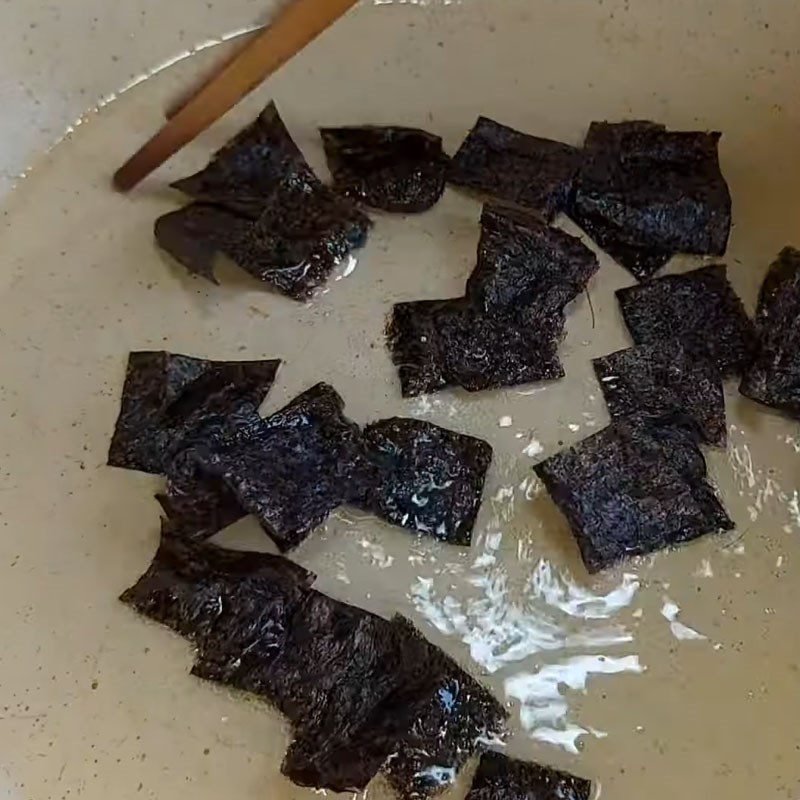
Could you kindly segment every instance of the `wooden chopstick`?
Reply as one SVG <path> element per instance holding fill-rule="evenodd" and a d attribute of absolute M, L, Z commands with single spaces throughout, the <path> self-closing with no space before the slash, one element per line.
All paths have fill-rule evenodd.
<path fill-rule="evenodd" d="M 263 30 L 259 29 L 243 35 L 232 43 L 230 51 L 216 63 L 194 79 L 184 90 L 177 94 L 165 110 L 165 118 L 168 120 L 177 115 L 184 106 L 192 99 L 215 77 L 230 64 L 246 49 L 251 46 L 254 39 L 261 35 Z"/>
<path fill-rule="evenodd" d="M 113 183 L 119 191 L 128 191 L 223 115 L 274 72 L 351 8 L 358 0 L 294 0 L 272 23 L 200 90 L 136 153 L 114 174 Z"/>

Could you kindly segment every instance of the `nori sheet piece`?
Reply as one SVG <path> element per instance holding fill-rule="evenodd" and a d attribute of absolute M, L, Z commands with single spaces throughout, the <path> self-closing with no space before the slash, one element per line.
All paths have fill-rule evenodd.
<path fill-rule="evenodd" d="M 403 798 L 424 797 L 439 787 L 433 766 L 446 765 L 455 772 L 478 749 L 480 738 L 504 732 L 507 714 L 494 698 L 441 651 L 423 639 L 409 622 L 398 616 L 390 622 L 309 589 L 314 576 L 281 557 L 231 551 L 165 536 L 152 565 L 136 585 L 123 594 L 122 601 L 190 638 L 199 650 L 193 674 L 261 695 L 282 711 L 293 724 L 295 737 L 282 769 L 295 783 L 334 790 L 361 790 L 381 768 Z"/>
<path fill-rule="evenodd" d="M 489 751 L 483 753 L 466 800 L 589 800 L 591 793 L 591 782 L 562 771 L 532 763 L 510 758 L 498 752 Z"/>
<path fill-rule="evenodd" d="M 481 501 L 486 474 L 492 458 L 492 448 L 485 441 L 445 429 L 428 422 L 412 419 L 393 418 L 372 424 L 365 429 L 364 436 L 371 458 L 379 467 L 379 479 L 369 490 L 363 505 L 390 523 L 432 535 L 447 542 L 468 546 Z"/>
<path fill-rule="evenodd" d="M 360 686 L 359 699 L 368 698 L 370 702 L 361 702 L 358 709 L 350 710 L 351 703 L 318 703 L 326 713 L 314 730 L 305 725 L 288 751 L 282 771 L 297 784 L 341 790 L 361 790 L 378 771 L 382 770 L 399 796 L 406 799 L 427 797 L 439 790 L 480 747 L 479 740 L 505 731 L 507 714 L 493 696 L 441 651 L 423 639 L 408 621 L 398 615 L 388 624 L 383 646 L 376 648 L 380 656 L 368 670 L 350 668 L 337 678 L 350 696 Z M 340 724 L 331 729 L 329 716 L 335 716 Z"/>
<path fill-rule="evenodd" d="M 742 394 L 756 401 L 779 409 L 800 420 L 800 250 L 790 247 L 785 247 L 770 267 L 760 292 L 755 322 L 757 344 L 753 361 L 745 372 L 740 388 Z"/>
<path fill-rule="evenodd" d="M 254 641 L 262 657 L 281 645 L 290 608 L 302 599 L 304 587 L 310 586 L 316 576 L 301 567 L 281 557 L 270 554 L 229 550 L 205 543 L 200 544 L 186 540 L 169 522 L 163 521 L 161 542 L 151 565 L 135 585 L 124 592 L 120 599 L 143 615 L 167 626 L 193 641 L 201 650 L 219 641 L 240 654 Z"/>
<path fill-rule="evenodd" d="M 712 265 L 683 274 L 666 276 L 640 285 L 618 290 L 617 295 L 625 322 L 636 344 L 645 345 L 661 343 L 674 339 L 680 340 L 691 354 L 714 365 L 723 378 L 739 374 L 750 362 L 754 346 L 754 328 L 741 302 L 728 281 L 725 265 Z"/>
<path fill-rule="evenodd" d="M 626 269 L 640 281 L 649 279 L 659 271 L 671 260 L 675 253 L 661 250 L 644 248 L 626 243 L 619 231 L 606 223 L 600 217 L 592 217 L 575 210 L 570 215 L 577 224 L 593 239 L 596 244 L 610 256 L 613 260 Z"/>
<path fill-rule="evenodd" d="M 707 362 L 694 358 L 680 342 L 671 341 L 666 343 L 632 348 L 593 360 L 594 369 L 605 398 L 612 420 L 628 418 L 651 424 L 688 426 L 700 439 L 713 446 L 725 446 L 727 436 L 724 397 L 722 382 L 714 367 Z"/>
<path fill-rule="evenodd" d="M 675 253 L 722 255 L 726 249 L 731 223 L 731 196 L 719 166 L 718 145 L 721 134 L 700 132 L 669 132 L 664 126 L 649 122 L 636 121 L 612 124 L 604 122 L 593 122 L 585 140 L 583 161 L 575 185 L 575 195 L 570 214 L 596 241 L 638 279 L 650 278 Z"/>
<path fill-rule="evenodd" d="M 374 208 L 390 212 L 415 213 L 426 211 L 438 202 L 444 190 L 448 160 L 443 152 L 441 138 L 419 129 L 400 127 L 364 126 L 360 127 L 325 128 L 320 131 L 329 165 L 336 189 L 352 199 Z"/>
<path fill-rule="evenodd" d="M 129 357 L 120 411 L 110 446 L 108 465 L 158 474 L 165 474 L 170 453 L 179 441 L 208 415 L 235 412 L 240 409 L 255 411 L 269 392 L 280 364 L 278 360 L 231 362 L 205 360 L 161 351 L 151 352 L 132 352 Z"/>
<path fill-rule="evenodd" d="M 645 554 L 686 542 L 712 532 L 730 530 L 733 525 L 707 481 L 705 462 L 693 435 L 678 428 L 655 428 L 619 422 L 538 465 L 535 470 L 569 523 L 588 571 L 594 573 L 630 556 Z"/>
<path fill-rule="evenodd" d="M 403 397 L 411 397 L 437 391 L 449 386 L 460 386 L 472 392 L 560 378 L 565 375 L 557 351 L 563 332 L 564 319 L 560 313 L 526 322 L 512 317 L 485 315 L 464 299 L 436 301 L 418 301 L 396 304 L 386 331 L 393 361 L 398 368 Z"/>
<path fill-rule="evenodd" d="M 274 105 L 270 104 L 257 120 L 217 153 L 205 170 L 172 185 L 199 201 L 158 219 L 154 227 L 157 243 L 191 272 L 216 283 L 213 266 L 216 255 L 224 254 L 250 274 L 293 299 L 304 300 L 326 281 L 337 263 L 353 250 L 365 244 L 370 225 L 370 220 L 349 201 L 322 184 L 314 174 L 290 136 Z"/>
<path fill-rule="evenodd" d="M 451 183 L 481 191 L 497 198 L 536 210 L 548 220 L 567 208 L 574 181 L 581 162 L 581 151 L 566 144 L 525 134 L 481 116 L 452 160 L 448 178 Z"/>
<path fill-rule="evenodd" d="M 375 477 L 375 468 L 366 457 L 362 435 L 358 426 L 343 416 L 343 401 L 333 388 L 325 384 L 318 384 L 299 396 L 283 409 L 265 420 L 255 415 L 208 419 L 203 429 L 185 440 L 172 465 L 171 476 L 178 482 L 191 482 L 197 473 L 223 481 L 245 511 L 254 515 L 282 552 L 295 547 L 339 505 L 364 496 Z"/>
<path fill-rule="evenodd" d="M 400 377 L 403 397 L 411 397 L 455 385 L 474 391 L 562 378 L 565 373 L 556 352 L 563 337 L 565 307 L 587 284 L 598 268 L 596 256 L 577 239 L 550 227 L 530 211 L 499 204 L 488 204 L 484 209 L 477 265 L 467 284 L 467 296 L 458 299 L 410 302 L 395 305 L 387 330 L 389 346 Z"/>
<path fill-rule="evenodd" d="M 174 182 L 172 186 L 195 199 L 227 208 L 239 215 L 256 220 L 262 215 L 266 200 L 277 190 L 293 183 L 312 185 L 318 182 L 301 152 L 291 137 L 273 101 L 271 102 L 253 123 L 243 130 L 217 152 L 205 168 L 194 175 Z"/>
<path fill-rule="evenodd" d="M 484 311 L 491 314 L 513 313 L 534 306 L 546 314 L 560 311 L 584 289 L 599 267 L 596 256 L 577 238 L 550 226 L 533 213 L 497 204 L 487 204 L 483 210 L 481 221 L 482 230 L 478 250 L 478 263 L 467 284 L 467 295 Z"/>
<path fill-rule="evenodd" d="M 365 244 L 370 225 L 369 220 L 348 201 L 320 184 L 310 188 L 306 185 L 287 186 L 262 201 L 262 215 L 253 221 L 216 206 L 196 203 L 161 217 L 155 223 L 155 236 L 159 245 L 190 271 L 215 283 L 214 262 L 217 254 L 224 254 L 245 271 L 293 299 L 305 300 L 326 281 L 339 261 Z"/>
<path fill-rule="evenodd" d="M 178 533 L 184 537 L 199 541 L 209 538 L 246 516 L 247 512 L 241 507 L 235 495 L 222 480 L 209 476 L 195 474 L 189 479 L 173 476 L 168 479 L 165 491 L 155 496 L 170 522 Z"/>

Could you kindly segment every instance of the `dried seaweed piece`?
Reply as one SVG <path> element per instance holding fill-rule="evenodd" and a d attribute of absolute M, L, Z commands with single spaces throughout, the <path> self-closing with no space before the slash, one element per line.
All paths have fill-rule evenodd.
<path fill-rule="evenodd" d="M 287 616 L 279 649 L 269 659 L 263 659 L 260 652 L 245 650 L 247 642 L 222 640 L 201 646 L 192 674 L 266 697 L 289 719 L 299 735 L 314 735 L 319 739 L 338 738 L 367 713 L 384 692 L 384 684 L 392 684 L 392 661 L 397 655 L 397 643 L 392 640 L 390 623 L 378 616 L 328 597 L 308 588 Z"/>
<path fill-rule="evenodd" d="M 391 623 L 390 646 L 383 649 L 382 667 L 388 665 L 390 679 L 381 683 L 382 694 L 366 713 L 346 716 L 352 723 L 338 727 L 339 735 L 328 735 L 328 723 L 323 723 L 314 730 L 306 730 L 291 746 L 284 762 L 283 772 L 298 784 L 342 790 L 360 790 L 381 768 L 401 798 L 425 798 L 448 782 L 480 746 L 479 741 L 503 732 L 507 715 L 501 705 L 480 685 L 437 648 L 425 641 L 407 620 L 396 616 Z M 342 684 L 350 687 L 353 677 L 361 677 L 362 692 L 371 694 L 376 676 L 359 672 L 354 676 L 351 671 Z M 324 707 L 344 720 L 336 703 Z"/>
<path fill-rule="evenodd" d="M 591 793 L 591 782 L 562 771 L 537 764 L 510 758 L 500 753 L 489 751 L 483 753 L 466 800 L 589 800 Z"/>
<path fill-rule="evenodd" d="M 650 278 L 675 252 L 721 255 L 726 249 L 731 223 L 731 197 L 719 164 L 718 145 L 721 134 L 700 132 L 670 132 L 663 126 L 648 122 L 596 123 L 591 124 L 584 146 L 584 157 L 576 183 L 575 197 L 570 214 L 598 243 L 639 279 Z"/>
<path fill-rule="evenodd" d="M 574 220 L 594 241 L 601 249 L 608 253 L 611 258 L 626 269 L 639 280 L 649 279 L 659 271 L 671 260 L 675 253 L 668 251 L 637 246 L 626 243 L 622 234 L 599 217 L 595 217 L 573 210 L 570 215 Z"/>
<path fill-rule="evenodd" d="M 195 199 L 227 208 L 240 216 L 258 219 L 262 214 L 265 200 L 285 185 L 296 182 L 311 184 L 318 182 L 299 149 L 292 139 L 275 105 L 272 101 L 253 122 L 216 153 L 206 168 L 194 175 L 175 182 L 171 185 Z"/>
<path fill-rule="evenodd" d="M 158 474 L 165 473 L 168 456 L 177 443 L 207 415 L 219 413 L 231 413 L 241 408 L 256 410 L 271 388 L 280 364 L 279 360 L 232 362 L 212 361 L 159 351 L 155 352 L 132 352 L 129 357 L 120 412 L 110 446 L 108 460 L 109 465 Z"/>
<path fill-rule="evenodd" d="M 299 396 L 283 409 L 264 420 L 256 416 L 210 420 L 198 435 L 184 441 L 181 451 L 173 463 L 172 474 L 175 480 L 191 481 L 197 472 L 222 480 L 233 493 L 243 509 L 256 517 L 282 552 L 295 547 L 339 505 L 363 496 L 374 477 L 374 468 L 366 458 L 360 428 L 342 415 L 343 401 L 333 388 L 325 384 L 318 384 Z"/>
<path fill-rule="evenodd" d="M 548 220 L 567 207 L 574 180 L 581 162 L 581 151 L 566 144 L 525 134 L 481 116 L 452 160 L 448 179 L 451 183 L 485 192 L 497 198 L 531 208 L 541 213 Z"/>
<path fill-rule="evenodd" d="M 412 397 L 442 389 L 448 386 L 460 386 L 471 392 L 561 378 L 565 373 L 556 353 L 563 333 L 564 317 L 559 313 L 541 318 L 534 312 L 531 319 L 483 314 L 464 299 L 408 302 L 395 305 L 387 331 L 393 362 L 397 365 L 404 397 Z"/>
<path fill-rule="evenodd" d="M 282 768 L 283 773 L 297 784 L 341 791 L 360 791 L 375 776 L 413 722 L 413 700 L 419 702 L 416 694 L 429 692 L 433 678 L 421 647 L 424 640 L 410 636 L 405 627 L 379 618 L 321 595 L 312 597 L 315 614 L 305 614 L 302 623 L 305 633 L 293 649 L 286 648 L 285 662 L 279 665 L 274 681 L 280 694 L 289 693 L 292 699 L 283 701 L 283 707 L 297 719 L 295 738 L 286 755 Z M 400 709 L 393 700 L 399 692 L 408 702 Z"/>
<path fill-rule="evenodd" d="M 162 217 L 154 224 L 157 243 L 190 271 L 216 283 L 213 266 L 217 254 L 224 254 L 250 274 L 296 300 L 306 300 L 317 287 L 325 282 L 337 263 L 353 250 L 364 245 L 370 225 L 369 219 L 350 202 L 323 185 L 314 174 L 290 136 L 274 105 L 270 104 L 255 121 L 218 152 L 204 170 L 172 185 L 199 201 Z"/>
<path fill-rule="evenodd" d="M 782 410 L 800 420 L 800 251 L 791 247 L 785 247 L 770 267 L 760 292 L 755 324 L 757 344 L 753 361 L 745 372 L 740 388 L 741 393 L 754 400 Z"/>
<path fill-rule="evenodd" d="M 723 378 L 738 374 L 751 360 L 755 335 L 752 322 L 747 316 L 741 301 L 728 282 L 725 265 L 713 265 L 678 275 L 671 275 L 640 285 L 618 290 L 617 295 L 625 322 L 636 344 L 644 345 L 655 344 L 677 339 L 683 343 L 691 355 L 711 362 Z"/>
<path fill-rule="evenodd" d="M 336 189 L 351 198 L 374 208 L 403 213 L 426 211 L 438 202 L 444 190 L 448 160 L 443 152 L 441 138 L 419 129 L 400 127 L 365 126 L 321 129 L 321 135 Z"/>
<path fill-rule="evenodd" d="M 540 464 L 534 469 L 568 521 L 579 546 L 583 560 L 589 572 L 597 572 L 629 556 L 645 554 L 688 541 L 708 533 L 732 529 L 733 525 L 705 478 L 705 462 L 692 436 L 675 429 L 659 428 L 648 430 L 645 426 L 617 423 Z"/>
<path fill-rule="evenodd" d="M 183 537 L 199 541 L 209 538 L 233 524 L 247 515 L 234 494 L 221 479 L 195 474 L 188 480 L 183 476 L 178 477 L 174 475 L 168 480 L 165 491 L 155 496 L 170 522 Z"/>
<path fill-rule="evenodd" d="M 490 692 L 461 669 L 450 659 L 440 654 L 445 661 L 436 682 L 435 690 L 416 712 L 413 723 L 384 767 L 386 777 L 402 800 L 418 800 L 432 796 L 452 781 L 471 756 L 483 748 L 483 742 L 495 739 L 505 731 L 507 713 Z"/>
<path fill-rule="evenodd" d="M 482 231 L 478 251 L 478 263 L 467 284 L 467 294 L 484 311 L 491 314 L 515 313 L 524 308 L 534 306 L 546 314 L 560 311 L 584 289 L 599 267 L 596 256 L 578 239 L 556 228 L 550 227 L 535 214 L 507 206 L 487 204 L 484 208 L 481 220 Z"/>
<path fill-rule="evenodd" d="M 612 419 L 626 418 L 643 421 L 647 424 L 686 425 L 696 432 L 699 438 L 711 445 L 724 446 L 726 441 L 726 423 L 724 397 L 721 379 L 712 365 L 689 354 L 680 342 L 669 342 L 662 344 L 643 346 L 616 352 L 592 362 Z"/>
<path fill-rule="evenodd" d="M 379 480 L 369 490 L 364 505 L 378 515 L 393 524 L 429 534 L 455 544 L 470 545 L 472 531 L 480 505 L 486 473 L 493 457 L 490 444 L 476 438 L 460 434 L 421 420 L 394 418 L 374 423 L 366 428 L 364 435 L 372 459 L 379 467 Z"/>
<path fill-rule="evenodd" d="M 280 647 L 292 604 L 304 596 L 304 588 L 312 583 L 315 576 L 301 567 L 281 557 L 269 554 L 228 550 L 207 544 L 197 544 L 177 535 L 169 522 L 162 524 L 161 543 L 151 565 L 134 586 L 124 592 L 120 599 L 141 614 L 165 625 L 193 641 L 201 648 L 210 647 L 212 642 L 222 642 L 233 652 L 241 652 L 256 641 L 260 656 L 266 656 Z"/>
<path fill-rule="evenodd" d="M 196 203 L 161 217 L 154 224 L 157 243 L 191 272 L 216 283 L 213 266 L 217 254 L 224 254 L 245 271 L 293 299 L 305 300 L 328 279 L 338 262 L 365 244 L 370 224 L 369 220 L 350 203 L 320 184 L 310 185 L 299 184 L 285 187 L 261 200 L 261 216 L 253 221 L 216 206 Z"/>
<path fill-rule="evenodd" d="M 426 776 L 428 764 L 451 764 L 454 773 L 476 749 L 480 739 L 503 731 L 507 714 L 498 702 L 436 647 L 424 640 L 409 622 L 398 616 L 391 622 L 310 589 L 314 575 L 279 556 L 225 550 L 182 540 L 167 524 L 158 553 L 146 573 L 121 599 L 143 614 L 166 625 L 194 641 L 199 651 L 192 674 L 255 693 L 271 702 L 291 719 L 296 737 L 284 763 L 283 771 L 299 784 L 338 790 L 361 790 L 380 768 L 388 769 L 390 779 L 407 798 L 424 796 L 432 786 Z"/>

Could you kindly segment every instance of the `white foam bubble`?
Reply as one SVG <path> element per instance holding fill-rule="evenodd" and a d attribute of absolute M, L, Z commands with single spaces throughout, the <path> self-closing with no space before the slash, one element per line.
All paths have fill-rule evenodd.
<path fill-rule="evenodd" d="M 545 665 L 537 673 L 521 672 L 505 680 L 505 694 L 520 703 L 520 718 L 524 729 L 535 739 L 557 745 L 575 754 L 579 753 L 577 744 L 580 737 L 589 734 L 600 736 L 604 734 L 568 721 L 569 704 L 562 692 L 562 687 L 585 693 L 590 676 L 644 672 L 637 655 L 633 655 L 617 658 L 596 654 L 572 657 L 562 662 Z"/>

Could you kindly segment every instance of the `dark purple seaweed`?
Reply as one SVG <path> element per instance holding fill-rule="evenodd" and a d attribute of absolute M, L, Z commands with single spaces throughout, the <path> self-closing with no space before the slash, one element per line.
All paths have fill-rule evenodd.
<path fill-rule="evenodd" d="M 352 199 L 374 208 L 390 212 L 413 213 L 426 211 L 438 202 L 444 190 L 448 160 L 442 151 L 442 139 L 422 130 L 402 127 L 365 126 L 321 129 L 321 134 L 328 162 L 336 189 Z"/>
<path fill-rule="evenodd" d="M 639 420 L 649 425 L 684 425 L 695 431 L 698 437 L 710 445 L 725 446 L 727 432 L 722 381 L 713 366 L 690 355 L 680 342 L 671 341 L 663 344 L 641 346 L 617 352 L 592 361 L 612 419 Z"/>
<path fill-rule="evenodd" d="M 464 299 L 408 302 L 395 305 L 387 331 L 393 362 L 397 365 L 404 397 L 412 397 L 442 389 L 448 386 L 460 386 L 471 392 L 561 378 L 564 374 L 557 352 L 563 334 L 564 316 L 557 314 L 527 323 L 510 317 L 485 315 Z"/>
<path fill-rule="evenodd" d="M 379 466 L 379 479 L 369 490 L 363 505 L 391 523 L 428 534 L 451 543 L 469 546 L 472 532 L 481 501 L 485 477 L 492 458 L 492 450 L 489 444 L 479 439 L 442 428 L 428 422 L 411 419 L 394 418 L 375 423 L 367 427 L 364 434 L 371 459 Z"/>
<path fill-rule="evenodd" d="M 233 413 L 243 409 L 255 412 L 270 390 L 280 364 L 280 360 L 234 362 L 212 361 L 159 351 L 155 352 L 132 352 L 129 358 L 120 412 L 110 446 L 108 460 L 109 465 L 158 474 L 166 473 L 169 455 L 179 441 L 208 415 Z"/>
<path fill-rule="evenodd" d="M 628 244 L 617 230 L 603 221 L 600 217 L 593 217 L 574 210 L 570 213 L 574 220 L 594 241 L 601 248 L 615 261 L 626 269 L 639 280 L 646 280 L 662 269 L 672 258 L 675 253 Z"/>
<path fill-rule="evenodd" d="M 448 179 L 451 183 L 480 191 L 502 200 L 530 208 L 540 213 L 548 220 L 567 208 L 574 180 L 580 166 L 581 151 L 566 144 L 525 134 L 481 116 L 452 160 Z"/>
<path fill-rule="evenodd" d="M 510 758 L 500 753 L 489 751 L 483 753 L 466 800 L 589 800 L 591 793 L 591 782 L 562 771 L 532 763 Z"/>
<path fill-rule="evenodd" d="M 248 126 L 217 152 L 207 166 L 195 175 L 173 182 L 173 186 L 194 199 L 226 208 L 238 215 L 255 220 L 262 216 L 265 200 L 276 191 L 290 184 L 313 186 L 318 180 L 290 135 L 275 105 L 272 101 L 253 123 Z"/>
<path fill-rule="evenodd" d="M 454 774 L 480 746 L 480 741 L 504 731 L 507 713 L 494 698 L 441 651 L 423 639 L 409 622 L 398 616 L 390 622 L 309 589 L 314 576 L 279 556 L 231 551 L 165 536 L 150 569 L 123 597 L 124 602 L 191 639 L 199 650 L 193 674 L 262 696 L 284 713 L 293 725 L 294 739 L 284 762 L 283 772 L 298 784 L 340 791 L 361 791 L 381 769 L 403 798 L 424 798 L 441 786 L 436 768 L 445 764 Z"/>
<path fill-rule="evenodd" d="M 741 301 L 728 282 L 725 265 L 713 265 L 682 274 L 666 276 L 640 285 L 618 290 L 617 295 L 625 322 L 636 344 L 647 345 L 663 343 L 672 340 L 680 340 L 691 355 L 710 362 L 724 378 L 739 374 L 749 363 L 752 356 L 755 335 L 752 322 L 747 316 Z"/>
<path fill-rule="evenodd" d="M 343 401 L 331 386 L 319 384 L 299 396 L 283 409 L 264 420 L 255 415 L 206 420 L 205 428 L 185 441 L 173 464 L 171 475 L 174 481 L 191 482 L 197 473 L 221 480 L 228 487 L 244 510 L 254 515 L 282 552 L 295 547 L 336 508 L 342 504 L 363 497 L 374 478 L 375 469 L 366 459 L 361 430 L 342 415 Z"/>
<path fill-rule="evenodd" d="M 770 267 L 760 292 L 755 322 L 757 341 L 754 359 L 744 374 L 740 389 L 742 394 L 760 403 L 777 408 L 800 420 L 800 251 L 791 247 L 786 247 Z"/>
<path fill-rule="evenodd" d="M 410 397 L 454 386 L 476 391 L 561 378 L 565 374 L 557 354 L 564 330 L 564 307 L 583 290 L 599 266 L 594 254 L 577 239 L 559 230 L 548 228 L 537 215 L 525 210 L 491 203 L 484 208 L 477 265 L 467 284 L 467 296 L 458 299 L 401 303 L 394 306 L 387 334 L 393 361 L 398 367 L 403 396 Z"/>
<path fill-rule="evenodd" d="M 289 135 L 274 105 L 270 104 L 257 120 L 218 152 L 203 172 L 177 182 L 175 186 L 199 201 L 158 219 L 154 228 L 157 243 L 191 272 L 215 282 L 214 261 L 219 254 L 224 254 L 248 273 L 294 299 L 305 300 L 329 277 L 336 264 L 353 250 L 365 245 L 370 224 L 369 219 L 348 200 L 336 194 L 317 179 Z"/>
<path fill-rule="evenodd" d="M 201 651 L 215 642 L 225 642 L 232 652 L 238 649 L 240 654 L 252 640 L 261 637 L 262 654 L 278 647 L 287 622 L 287 610 L 304 596 L 303 589 L 313 583 L 315 575 L 282 557 L 269 554 L 229 550 L 211 545 L 187 541 L 166 521 L 162 526 L 161 543 L 151 565 L 135 585 L 123 593 L 120 599 L 143 615 L 167 626 L 193 641 Z"/>
<path fill-rule="evenodd" d="M 591 124 L 585 143 L 583 161 L 576 181 L 575 196 L 570 214 L 605 249 L 638 279 L 650 278 L 675 253 L 722 255 L 726 249 L 731 223 L 731 200 L 729 190 L 720 169 L 718 151 L 719 133 L 691 132 L 670 132 L 663 126 L 648 122 L 600 123 Z"/>
<path fill-rule="evenodd" d="M 491 314 L 511 314 L 534 307 L 546 316 L 559 312 L 582 291 L 599 268 L 597 258 L 579 239 L 548 225 L 535 214 L 496 204 L 486 204 L 481 219 L 482 231 L 478 249 L 478 263 L 467 284 L 467 295 L 485 312 Z"/>
<path fill-rule="evenodd" d="M 283 765 L 283 772 L 298 784 L 342 791 L 363 789 L 376 772 L 382 770 L 401 798 L 423 798 L 439 789 L 443 783 L 435 767 L 446 764 L 445 772 L 454 774 L 479 747 L 478 739 L 504 731 L 506 714 L 494 698 L 441 651 L 423 639 L 408 621 L 398 616 L 388 623 L 318 594 L 318 615 L 304 617 L 303 626 L 309 628 L 308 619 L 319 620 L 317 637 L 304 637 L 306 657 L 292 656 L 291 661 L 299 666 L 287 679 L 291 685 L 297 676 L 302 685 L 313 686 L 316 699 L 310 714 L 306 710 Z M 355 612 L 361 621 L 356 639 L 342 634 L 348 628 L 330 624 L 329 617 L 345 611 Z M 319 676 L 307 666 L 314 661 L 323 664 Z M 330 657 L 332 651 L 342 655 Z"/>
<path fill-rule="evenodd" d="M 540 464 L 534 469 L 565 516 L 578 543 L 583 560 L 589 572 L 597 572 L 632 555 L 642 555 L 695 539 L 705 534 L 732 529 L 733 525 L 706 479 L 705 462 L 693 436 L 676 428 L 648 428 L 643 425 L 617 423 Z"/>
<path fill-rule="evenodd" d="M 326 281 L 339 261 L 365 244 L 370 224 L 368 219 L 345 199 L 341 198 L 326 187 L 319 185 L 310 190 L 303 186 L 289 186 L 263 200 L 261 217 L 253 221 L 219 207 L 197 203 L 163 216 L 156 221 L 155 236 L 159 245 L 190 271 L 216 283 L 214 264 L 217 254 L 224 254 L 245 271 L 293 299 L 305 300 Z"/>
<path fill-rule="evenodd" d="M 199 541 L 209 538 L 247 515 L 230 488 L 220 479 L 195 473 L 189 477 L 183 476 L 173 476 L 168 479 L 166 489 L 155 496 L 176 532 L 185 537 Z"/>

